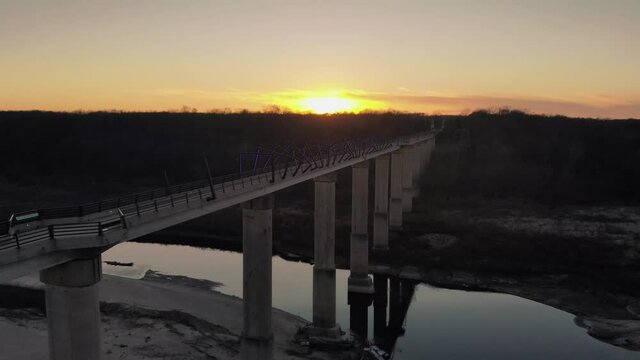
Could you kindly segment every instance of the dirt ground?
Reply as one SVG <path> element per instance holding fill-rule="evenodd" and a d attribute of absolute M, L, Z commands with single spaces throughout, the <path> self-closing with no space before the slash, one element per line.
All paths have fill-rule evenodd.
<path fill-rule="evenodd" d="M 238 359 L 239 355 L 242 324 L 242 300 L 236 297 L 225 295 L 214 290 L 216 283 L 182 277 L 162 276 L 152 272 L 140 280 L 105 275 L 100 284 L 101 309 L 103 329 L 103 351 L 105 360 L 126 359 L 135 360 L 158 359 Z M 46 318 L 44 314 L 42 285 L 32 277 L 17 280 L 0 289 L 0 360 L 31 360 L 47 358 L 48 354 Z M 274 349 L 274 359 L 349 359 L 356 355 L 348 351 L 339 354 L 315 350 L 292 342 L 299 328 L 309 324 L 306 320 L 277 309 L 273 309 Z"/>

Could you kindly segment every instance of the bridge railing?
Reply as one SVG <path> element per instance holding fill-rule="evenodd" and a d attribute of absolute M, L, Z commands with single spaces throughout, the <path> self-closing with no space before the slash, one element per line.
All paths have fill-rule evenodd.
<path fill-rule="evenodd" d="M 104 234 L 104 233 L 121 227 L 123 219 L 118 219 L 104 222 L 89 222 L 62 224 L 56 224 L 27 231 L 13 233 L 0 236 L 0 250 L 12 248 L 20 248 L 25 245 L 44 240 L 53 240 L 76 237 L 97 236 Z"/>
<path fill-rule="evenodd" d="M 173 207 L 196 200 L 212 199 L 216 192 L 223 193 L 255 186 L 264 182 L 274 182 L 276 178 L 284 179 L 288 176 L 292 177 L 359 157 L 366 159 L 370 153 L 383 150 L 393 146 L 409 142 L 425 135 L 421 134 L 389 140 L 383 140 L 373 143 L 362 143 L 325 153 L 319 156 L 301 159 L 283 157 L 279 162 L 272 161 L 269 165 L 249 170 L 208 179 L 195 181 L 162 188 L 155 189 L 91 203 L 73 206 L 39 209 L 13 214 L 8 222 L 0 223 L 0 249 L 17 248 L 30 243 L 47 239 L 52 240 L 66 237 L 99 235 L 112 230 L 127 227 L 126 218 L 152 212 L 157 212 L 168 207 Z M 12 230 L 12 226 L 45 220 L 81 218 L 89 215 L 101 213 L 110 209 L 112 213 L 99 221 L 91 221 L 63 224 L 57 224 L 21 230 Z"/>

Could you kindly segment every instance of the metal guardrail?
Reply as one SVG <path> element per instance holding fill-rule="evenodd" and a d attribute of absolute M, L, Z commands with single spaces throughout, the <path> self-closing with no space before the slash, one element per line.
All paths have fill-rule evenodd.
<path fill-rule="evenodd" d="M 15 248 L 19 249 L 23 246 L 32 243 L 45 240 L 53 240 L 72 237 L 91 236 L 96 236 L 101 235 L 106 232 L 120 227 L 122 223 L 118 218 L 117 223 L 113 222 L 91 222 L 50 225 L 32 230 L 20 232 L 16 232 L 0 236 L 0 250 Z"/>
<path fill-rule="evenodd" d="M 76 206 L 40 209 L 13 214 L 8 222 L 0 223 L 0 250 L 20 247 L 38 241 L 59 239 L 68 237 L 99 236 L 116 229 L 127 228 L 127 217 L 141 216 L 150 212 L 158 212 L 163 209 L 189 203 L 198 200 L 212 200 L 217 192 L 225 193 L 265 183 L 273 183 L 277 178 L 282 180 L 288 177 L 292 177 L 359 157 L 366 159 L 369 154 L 408 142 L 421 135 L 399 138 L 392 141 L 384 140 L 375 142 L 365 141 L 359 143 L 347 142 L 322 149 L 315 153 L 304 152 L 296 157 L 296 150 L 285 152 L 273 152 L 263 166 L 258 166 L 257 157 L 253 169 L 223 176 L 166 187 Z M 50 225 L 33 229 L 18 230 L 13 227 L 17 225 L 32 223 L 44 220 L 80 218 L 94 214 L 98 214 L 110 210 L 113 214 L 108 214 L 100 221 L 90 221 Z"/>

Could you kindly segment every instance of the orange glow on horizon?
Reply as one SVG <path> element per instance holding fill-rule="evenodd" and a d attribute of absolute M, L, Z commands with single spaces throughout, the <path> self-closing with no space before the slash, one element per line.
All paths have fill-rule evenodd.
<path fill-rule="evenodd" d="M 359 96 L 357 92 L 350 92 L 343 90 L 330 90 L 322 91 L 300 90 L 272 94 L 267 101 L 294 112 L 321 114 L 332 114 L 345 112 L 354 113 L 359 113 L 366 110 L 378 110 L 386 108 L 386 103 L 367 99 L 366 96 Z"/>
<path fill-rule="evenodd" d="M 305 98 L 298 101 L 298 107 L 301 112 L 305 112 L 309 111 L 318 114 L 329 114 L 341 112 L 347 112 L 354 111 L 358 106 L 357 101 L 351 99 L 336 97 L 313 97 L 309 98 Z"/>

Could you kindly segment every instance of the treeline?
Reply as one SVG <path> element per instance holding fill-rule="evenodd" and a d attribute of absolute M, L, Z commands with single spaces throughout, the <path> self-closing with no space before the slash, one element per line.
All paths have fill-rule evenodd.
<path fill-rule="evenodd" d="M 85 192 L 88 201 L 115 194 L 121 194 L 165 185 L 164 171 L 172 184 L 207 178 L 202 156 L 207 156 L 215 176 L 238 171 L 238 153 L 256 150 L 260 146 L 321 143 L 372 136 L 391 137 L 429 129 L 432 122 L 446 122 L 445 130 L 438 135 L 437 144 L 427 175 L 422 178 L 423 192 L 433 199 L 480 197 L 485 198 L 519 198 L 555 204 L 640 203 L 640 121 L 607 121 L 531 115 L 516 111 L 485 112 L 479 111 L 466 116 L 422 116 L 402 113 L 317 115 L 254 113 L 201 114 L 197 113 L 106 113 L 0 112 L 0 126 L 3 136 L 0 146 L 3 156 L 0 162 L 0 185 L 37 190 L 45 201 L 47 189 L 61 188 L 74 192 Z M 17 209 L 22 207 L 5 199 L 6 207 Z M 79 197 L 68 201 L 74 203 L 85 198 Z M 39 202 L 34 197 L 28 206 Z"/>
<path fill-rule="evenodd" d="M 254 151 L 260 146 L 322 143 L 373 136 L 395 136 L 429 129 L 430 120 L 422 116 L 401 113 L 317 115 L 258 113 L 201 114 L 195 113 L 112 113 L 0 112 L 0 126 L 3 135 L 0 150 L 3 155 L 0 167 L 1 182 L 26 186 L 40 185 L 51 187 L 103 186 L 133 190 L 141 187 L 164 186 L 164 171 L 172 184 L 206 178 L 203 157 L 207 156 L 215 176 L 238 171 L 238 156 L 240 152 Z"/>
<path fill-rule="evenodd" d="M 495 112 L 479 111 L 464 117 L 459 117 L 447 124 L 446 130 L 439 135 L 437 149 L 427 176 L 423 181 L 428 193 L 437 198 L 477 196 L 487 198 L 520 198 L 552 204 L 600 204 L 604 203 L 637 204 L 640 200 L 640 120 L 597 120 L 531 115 L 516 111 L 505 111 Z"/>

